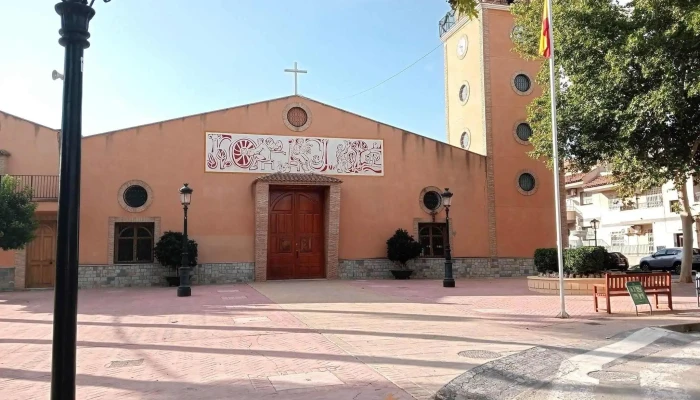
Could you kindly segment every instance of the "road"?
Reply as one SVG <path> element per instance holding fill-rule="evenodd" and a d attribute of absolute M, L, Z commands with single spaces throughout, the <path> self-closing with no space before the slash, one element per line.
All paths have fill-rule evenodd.
<path fill-rule="evenodd" d="M 681 333 L 659 327 L 650 327 L 617 335 L 593 348 L 581 349 L 578 354 L 572 355 L 556 348 L 536 347 L 483 365 L 467 372 L 446 385 L 435 398 L 441 400 L 491 399 L 536 400 L 610 400 L 667 399 L 671 400 L 700 399 L 700 333 Z"/>

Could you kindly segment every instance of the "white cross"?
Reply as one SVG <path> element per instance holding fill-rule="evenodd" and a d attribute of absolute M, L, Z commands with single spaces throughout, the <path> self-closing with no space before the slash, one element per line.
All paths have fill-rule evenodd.
<path fill-rule="evenodd" d="M 298 93 L 297 87 L 298 89 L 297 78 L 299 73 L 306 73 L 309 71 L 303 70 L 299 70 L 297 67 L 297 62 L 294 62 L 294 68 L 292 69 L 286 69 L 283 71 L 294 73 L 294 87 L 295 91 L 294 94 L 297 95 Z"/>

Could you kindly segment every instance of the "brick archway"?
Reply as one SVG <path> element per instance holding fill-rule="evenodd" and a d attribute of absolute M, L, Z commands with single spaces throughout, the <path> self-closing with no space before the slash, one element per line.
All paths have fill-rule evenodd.
<path fill-rule="evenodd" d="M 269 201 L 270 187 L 295 187 L 302 186 L 324 188 L 324 228 L 325 236 L 324 241 L 326 279 L 338 279 L 338 271 L 339 228 L 340 206 L 340 188 L 341 180 L 330 176 L 311 173 L 282 173 L 278 172 L 260 177 L 254 181 L 255 211 L 255 281 L 267 281 L 269 224 Z"/>

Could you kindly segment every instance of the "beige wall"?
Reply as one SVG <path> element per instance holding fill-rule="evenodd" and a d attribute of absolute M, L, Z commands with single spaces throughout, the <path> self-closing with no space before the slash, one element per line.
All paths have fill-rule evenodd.
<path fill-rule="evenodd" d="M 445 83 L 448 143 L 460 148 L 460 138 L 465 128 L 471 132 L 471 143 L 468 150 L 482 155 L 486 155 L 486 146 L 483 113 L 484 102 L 483 85 L 481 19 L 474 19 L 466 22 L 447 38 L 444 44 L 445 60 Z M 461 60 L 458 56 L 457 49 L 458 42 L 463 35 L 467 37 L 468 47 L 466 55 Z M 464 82 L 468 82 L 470 89 L 470 95 L 468 101 L 463 105 L 459 98 L 459 89 Z"/>
<path fill-rule="evenodd" d="M 205 131 L 300 136 L 384 139 L 386 174 L 382 177 L 337 176 L 341 179 L 340 258 L 386 257 L 385 242 L 394 230 L 401 227 L 413 232 L 413 218 L 431 219 L 419 206 L 419 193 L 426 186 L 450 187 L 455 194 L 453 210 L 454 256 L 486 256 L 489 242 L 483 233 L 486 226 L 485 163 L 484 157 L 303 98 L 290 97 L 89 137 L 83 139 L 83 162 L 81 204 L 81 264 L 108 264 L 108 221 L 109 217 L 126 218 L 161 217 L 161 231 L 182 229 L 182 213 L 177 190 L 186 182 L 195 190 L 189 216 L 189 233 L 199 244 L 200 261 L 204 263 L 254 261 L 254 235 L 253 180 L 261 175 L 246 173 L 204 173 Z M 118 190 L 125 182 L 135 179 L 145 181 L 153 191 L 153 201 L 148 209 L 139 213 L 126 212 L 117 201 Z M 313 117 L 311 126 L 302 133 L 291 132 L 283 123 L 282 114 L 286 105 L 299 100 L 309 107 Z"/>

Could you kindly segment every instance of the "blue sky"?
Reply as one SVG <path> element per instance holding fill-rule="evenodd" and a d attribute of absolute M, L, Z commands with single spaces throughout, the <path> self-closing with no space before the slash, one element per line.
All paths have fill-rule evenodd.
<path fill-rule="evenodd" d="M 441 140 L 445 138 L 443 63 L 443 51 L 439 48 L 410 69 L 382 85 L 364 94 L 348 98 L 390 77 L 440 44 L 437 22 L 449 10 L 445 0 L 298 0 L 294 2 L 278 0 L 259 1 L 253 0 L 115 0 L 106 4 L 99 0 L 94 5 L 97 12 L 91 23 L 91 47 L 85 52 L 83 131 L 86 135 L 293 94 L 293 76 L 282 71 L 296 62 L 310 73 L 299 77 L 299 94 L 405 129 Z M 0 32 L 3 48 L 0 64 L 0 110 L 52 127 L 60 127 L 62 81 L 51 81 L 51 70 L 63 71 L 63 48 L 57 43 L 60 20 L 53 7 L 57 0 L 3 1 L 0 7 Z"/>

